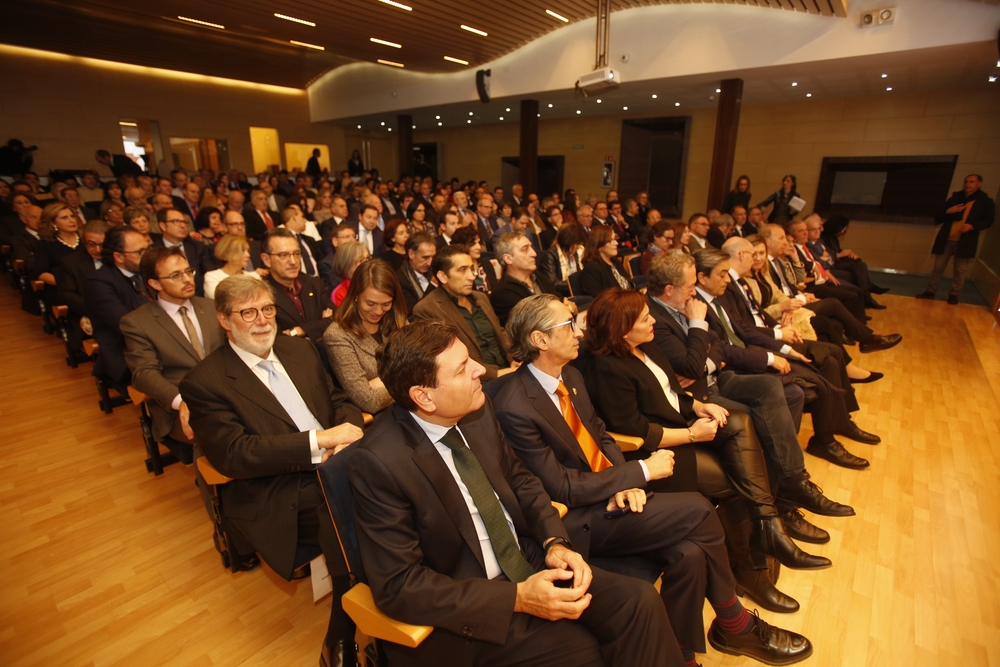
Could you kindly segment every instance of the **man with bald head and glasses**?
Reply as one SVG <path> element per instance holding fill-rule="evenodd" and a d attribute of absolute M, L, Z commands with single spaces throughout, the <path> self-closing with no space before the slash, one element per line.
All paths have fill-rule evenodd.
<path fill-rule="evenodd" d="M 192 369 L 180 383 L 180 393 L 190 410 L 190 427 L 212 466 L 233 480 L 220 487 L 224 519 L 238 553 L 256 552 L 275 572 L 290 581 L 296 565 L 296 552 L 300 545 L 322 547 L 336 590 L 326 644 L 330 652 L 345 651 L 344 661 L 327 664 L 353 664 L 353 629 L 342 612 L 339 596 L 348 590 L 347 572 L 316 480 L 315 466 L 362 436 L 362 415 L 325 373 L 314 345 L 292 336 L 278 336 L 276 290 L 267 282 L 240 275 L 224 279 L 215 290 L 216 319 L 229 339 Z M 272 247 L 271 252 L 291 252 Z"/>

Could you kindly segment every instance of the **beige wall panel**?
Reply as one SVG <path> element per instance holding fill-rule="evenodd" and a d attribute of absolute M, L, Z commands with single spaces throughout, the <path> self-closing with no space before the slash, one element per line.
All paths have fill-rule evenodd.
<path fill-rule="evenodd" d="M 927 117 L 872 118 L 868 120 L 864 139 L 873 141 L 886 140 L 893 141 L 911 139 L 915 137 L 919 137 L 925 140 L 948 139 L 954 119 L 950 116 L 933 116 Z"/>
<path fill-rule="evenodd" d="M 884 93 L 865 98 L 854 98 L 846 100 L 843 109 L 843 119 L 878 119 L 903 118 L 923 116 L 927 105 L 927 95 L 922 93 L 912 94 Z"/>
<path fill-rule="evenodd" d="M 998 100 L 998 106 L 992 113 L 966 114 L 956 116 L 954 125 L 949 136 L 954 139 L 979 138 L 993 138 L 1000 137 L 1000 100 Z"/>
<path fill-rule="evenodd" d="M 826 143 L 815 143 L 811 145 L 812 156 L 821 166 L 823 157 L 889 156 L 890 143 L 886 141 L 860 141 L 858 142 Z"/>
<path fill-rule="evenodd" d="M 825 121 L 803 122 L 794 122 L 791 140 L 796 143 L 801 143 L 821 141 L 830 142 L 854 142 L 865 141 L 866 125 L 863 121 L 853 120 L 829 122 Z"/>

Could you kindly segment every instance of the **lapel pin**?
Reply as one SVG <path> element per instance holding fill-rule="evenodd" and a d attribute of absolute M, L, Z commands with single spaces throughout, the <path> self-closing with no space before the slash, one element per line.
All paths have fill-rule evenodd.
<path fill-rule="evenodd" d="M 577 395 L 577 390 L 574 386 L 574 388 L 572 388 L 572 393 L 575 395 Z"/>

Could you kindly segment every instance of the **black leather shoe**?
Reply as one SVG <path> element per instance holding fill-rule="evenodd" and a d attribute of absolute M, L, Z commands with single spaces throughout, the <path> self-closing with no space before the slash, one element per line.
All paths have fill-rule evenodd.
<path fill-rule="evenodd" d="M 811 570 L 824 569 L 832 566 L 832 562 L 827 558 L 809 554 L 801 550 L 791 539 L 785 529 L 784 525 L 779 517 L 764 517 L 756 520 L 755 524 L 756 532 L 751 541 L 752 545 L 758 550 L 778 560 L 782 565 L 794 569 Z"/>
<path fill-rule="evenodd" d="M 736 578 L 736 594 L 742 597 L 747 596 L 760 606 L 770 611 L 778 613 L 793 613 L 799 610 L 800 606 L 796 600 L 778 590 L 771 581 L 768 570 L 750 570 L 733 573 Z"/>
<path fill-rule="evenodd" d="M 861 443 L 873 445 L 879 444 L 881 441 L 880 437 L 875 434 L 867 432 L 859 428 L 854 422 L 850 422 L 850 426 L 843 429 L 836 430 L 834 434 L 842 436 Z"/>
<path fill-rule="evenodd" d="M 860 384 L 871 383 L 879 380 L 885 377 L 883 373 L 871 371 L 868 377 L 861 379 L 850 379 L 851 384 Z"/>
<path fill-rule="evenodd" d="M 876 286 L 872 285 L 869 290 L 873 294 L 881 295 L 886 293 L 890 291 L 890 288 Z"/>
<path fill-rule="evenodd" d="M 949 295 L 948 300 L 947 298 L 947 303 L 951 305 L 957 305 L 959 302 L 958 297 L 954 295 Z"/>
<path fill-rule="evenodd" d="M 815 436 L 809 440 L 806 452 L 813 455 L 827 460 L 836 465 L 851 469 L 861 470 L 869 467 L 870 463 L 865 459 L 855 456 L 845 449 L 840 443 L 835 440 L 829 443 L 822 444 L 815 440 Z"/>
<path fill-rule="evenodd" d="M 777 495 L 781 500 L 786 501 L 813 513 L 826 516 L 842 517 L 855 515 L 854 509 L 850 506 L 841 504 L 826 498 L 821 489 L 808 478 L 798 483 L 790 485 L 783 484 L 779 487 Z M 786 527 L 791 535 L 791 531 L 786 520 Z"/>
<path fill-rule="evenodd" d="M 887 309 L 887 306 L 880 304 L 873 299 L 869 299 L 865 306 L 866 309 L 883 310 Z"/>
<path fill-rule="evenodd" d="M 927 299 L 931 300 L 935 299 L 936 295 L 934 292 L 926 291 L 915 296 L 915 298 L 920 299 Z"/>
<path fill-rule="evenodd" d="M 808 522 L 799 510 L 795 509 L 780 515 L 785 526 L 787 534 L 794 540 L 816 544 L 824 544 L 830 542 L 830 536 L 828 532 Z"/>
<path fill-rule="evenodd" d="M 866 342 L 859 343 L 859 352 L 866 353 L 889 349 L 899 344 L 902 340 L 902 336 L 896 332 L 896 334 L 878 335 L 874 335 L 870 341 Z"/>
<path fill-rule="evenodd" d="M 711 646 L 722 653 L 746 656 L 770 665 L 787 665 L 799 662 L 809 657 L 814 650 L 808 639 L 797 633 L 772 626 L 761 619 L 754 610 L 754 629 L 743 635 L 734 635 L 724 632 L 714 619 L 708 633 L 708 640 Z"/>
<path fill-rule="evenodd" d="M 857 341 L 852 338 L 849 337 L 845 334 L 843 338 L 843 345 L 848 346 L 853 346 L 858 344 Z"/>

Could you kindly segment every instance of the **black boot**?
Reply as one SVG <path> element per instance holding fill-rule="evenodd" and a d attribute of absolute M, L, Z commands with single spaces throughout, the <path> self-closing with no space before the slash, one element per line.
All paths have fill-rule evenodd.
<path fill-rule="evenodd" d="M 753 544 L 760 551 L 774 558 L 787 567 L 794 569 L 804 569 L 811 570 L 828 568 L 832 566 L 832 562 L 827 558 L 808 554 L 801 550 L 789 537 L 780 518 L 776 516 L 758 518 L 755 522 L 756 535 Z"/>
<path fill-rule="evenodd" d="M 770 611 L 778 613 L 793 613 L 799 610 L 800 606 L 796 600 L 778 590 L 772 582 L 767 569 L 759 570 L 746 568 L 733 571 L 736 579 L 736 594 L 742 597 L 747 596 L 760 606 Z"/>

